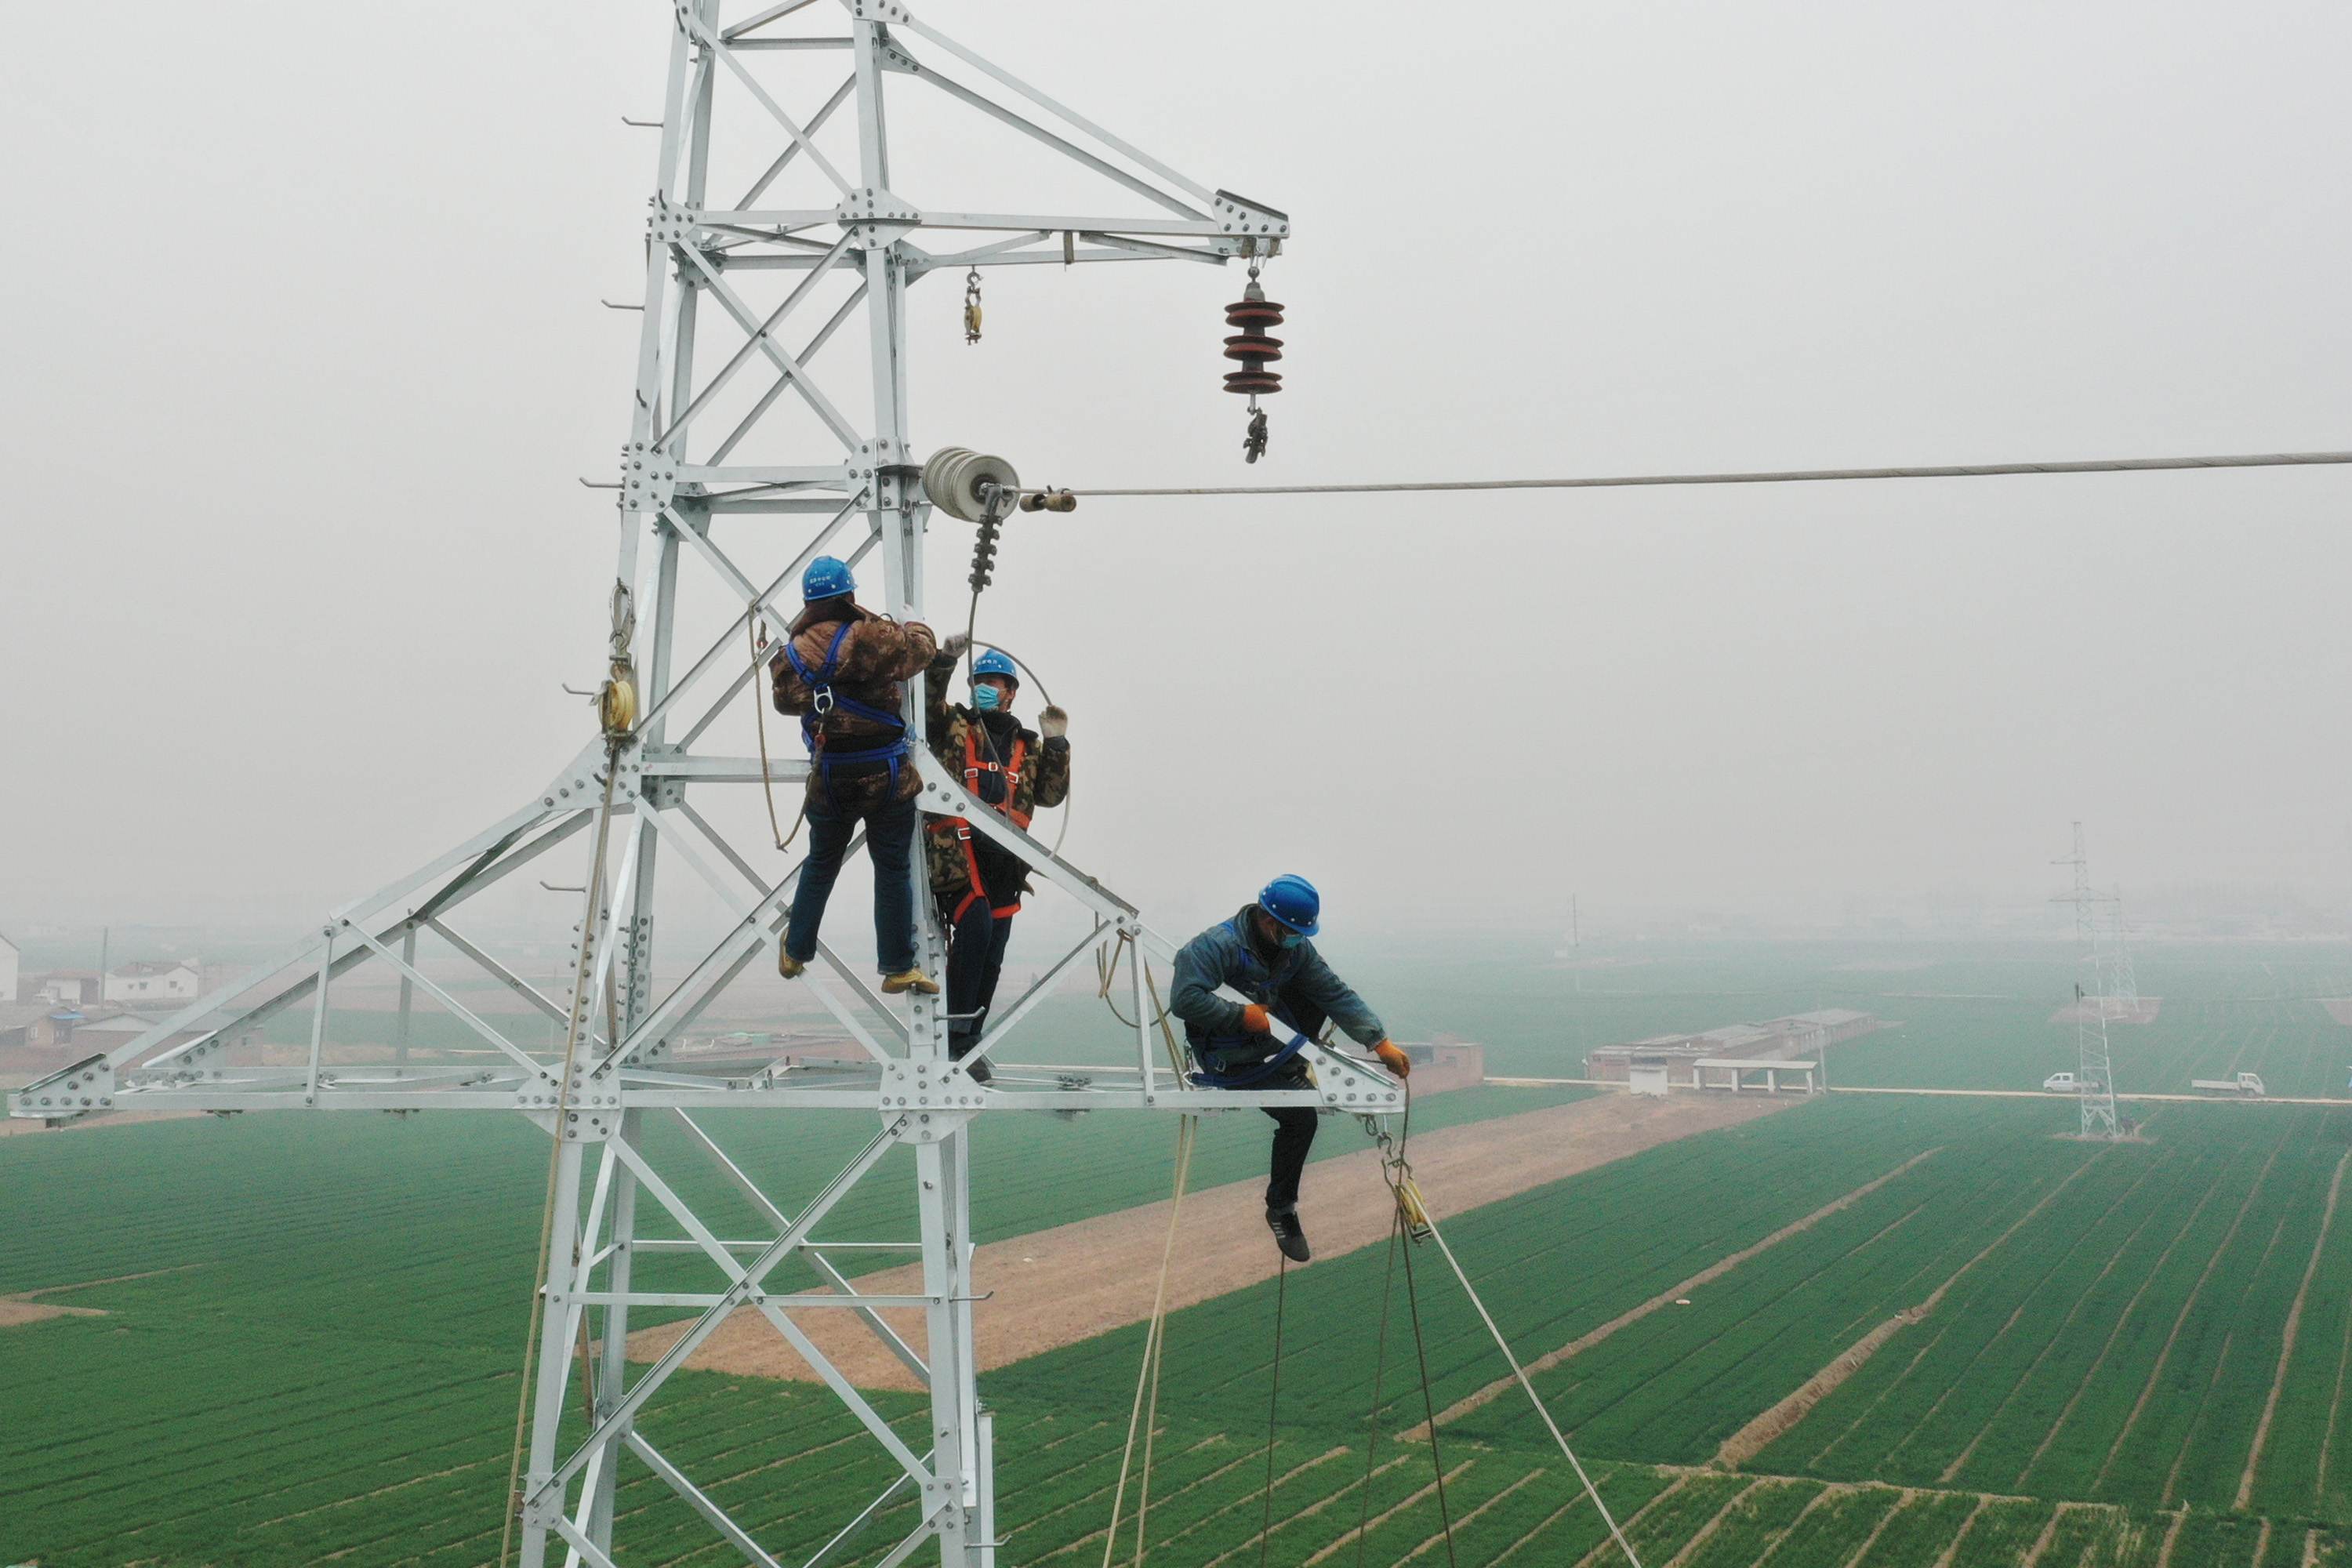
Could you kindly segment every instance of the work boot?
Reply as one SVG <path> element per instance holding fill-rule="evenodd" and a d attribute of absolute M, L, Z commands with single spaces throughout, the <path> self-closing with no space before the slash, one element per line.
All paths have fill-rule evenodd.
<path fill-rule="evenodd" d="M 806 971 L 806 963 L 791 955 L 780 938 L 778 970 L 781 975 L 787 979 L 798 978 Z"/>
<path fill-rule="evenodd" d="M 887 994 L 901 994 L 911 990 L 926 995 L 938 994 L 940 988 L 937 983 L 924 975 L 919 968 L 909 968 L 903 971 L 884 975 L 879 990 Z"/>
<path fill-rule="evenodd" d="M 1296 1205 L 1279 1209 L 1268 1207 L 1265 1217 L 1281 1252 L 1290 1261 L 1303 1264 L 1311 1260 L 1311 1252 L 1298 1217 Z"/>

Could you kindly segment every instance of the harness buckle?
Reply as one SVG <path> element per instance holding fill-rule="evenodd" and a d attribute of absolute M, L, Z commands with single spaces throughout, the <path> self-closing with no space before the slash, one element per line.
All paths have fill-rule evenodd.
<path fill-rule="evenodd" d="M 835 709 L 835 699 L 832 688 L 828 685 L 815 688 L 812 693 L 812 710 L 821 718 L 827 715 Z"/>

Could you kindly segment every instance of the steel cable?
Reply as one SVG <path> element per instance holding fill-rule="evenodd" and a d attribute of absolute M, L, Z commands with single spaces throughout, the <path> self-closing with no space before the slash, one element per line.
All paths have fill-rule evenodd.
<path fill-rule="evenodd" d="M 1951 478 L 2338 465 L 2352 464 L 2352 451 L 2011 463 L 1541 479 L 1259 486 L 1080 489 L 1068 492 L 1082 497 L 1165 497 L 1377 493 L 1609 488 L 1804 482 L 1837 480 Z"/>

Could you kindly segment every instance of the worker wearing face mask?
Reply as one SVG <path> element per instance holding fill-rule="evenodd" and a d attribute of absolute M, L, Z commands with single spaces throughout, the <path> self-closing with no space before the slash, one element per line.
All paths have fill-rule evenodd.
<path fill-rule="evenodd" d="M 1066 713 L 1050 705 L 1038 717 L 1040 733 L 1023 727 L 1011 710 L 1019 692 L 1018 667 L 1001 650 L 988 649 L 973 661 L 970 705 L 951 704 L 947 698 L 957 663 L 971 644 L 960 632 L 950 635 L 926 669 L 926 735 L 934 752 L 972 796 L 1025 831 L 1037 809 L 1062 805 L 1071 784 Z M 950 1058 L 961 1060 L 978 1045 L 998 983 L 1013 919 L 1028 889 L 1026 864 L 961 817 L 925 816 L 928 869 L 938 913 L 950 945 L 946 974 Z M 982 1058 L 968 1069 L 974 1081 L 988 1082 L 991 1072 Z"/>
<path fill-rule="evenodd" d="M 1189 942 L 1178 953 L 1169 1006 L 1184 1023 L 1188 1045 L 1203 1071 L 1195 1079 L 1212 1088 L 1302 1089 L 1310 1087 L 1307 1063 L 1299 1058 L 1297 1040 L 1316 1036 L 1328 1019 L 1377 1056 L 1383 1066 L 1401 1079 L 1410 1072 L 1406 1054 L 1389 1040 L 1381 1022 L 1318 955 L 1309 939 L 1319 931 L 1319 894 L 1305 878 L 1284 874 L 1267 884 L 1255 902 Z M 1312 1257 L 1297 1213 L 1300 1178 L 1316 1134 L 1318 1111 L 1308 1106 L 1265 1108 L 1275 1123 L 1265 1218 L 1285 1258 L 1302 1264 Z M 1222 984 L 1248 999 L 1240 1003 L 1216 994 Z"/>

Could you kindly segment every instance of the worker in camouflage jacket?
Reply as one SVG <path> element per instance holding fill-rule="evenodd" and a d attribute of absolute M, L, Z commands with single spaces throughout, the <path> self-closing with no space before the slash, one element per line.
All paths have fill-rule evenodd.
<path fill-rule="evenodd" d="M 1298 1056 L 1297 1040 L 1315 1037 L 1328 1021 L 1335 1023 L 1401 1079 L 1410 1073 L 1405 1053 L 1388 1039 L 1383 1023 L 1325 963 L 1308 940 L 1319 931 L 1319 893 L 1302 876 L 1283 875 L 1269 882 L 1255 902 L 1189 942 L 1177 954 L 1169 1007 L 1184 1024 L 1188 1047 L 1201 1068 L 1193 1081 L 1211 1088 L 1277 1089 L 1311 1088 L 1308 1065 Z M 1276 1123 L 1265 1215 L 1282 1254 L 1294 1262 L 1312 1258 L 1297 1213 L 1300 1179 L 1318 1129 L 1318 1111 L 1308 1106 L 1265 1108 Z M 1247 999 L 1238 1002 L 1217 994 L 1222 985 Z"/>
<path fill-rule="evenodd" d="M 875 875 L 875 928 L 882 991 L 936 994 L 940 987 L 916 966 L 911 854 L 919 783 L 902 713 L 905 680 L 928 668 L 937 650 L 930 628 L 909 618 L 903 625 L 857 605 L 853 574 L 846 563 L 827 555 L 811 563 L 803 577 L 804 605 L 770 664 L 774 708 L 800 718 L 812 764 L 803 804 L 810 838 L 778 962 L 785 978 L 798 977 L 815 954 L 822 918 L 851 839 L 862 823 Z"/>
<path fill-rule="evenodd" d="M 1001 650 L 988 649 L 973 662 L 970 705 L 948 700 L 956 665 L 970 645 L 964 634 L 951 634 L 926 669 L 926 737 L 934 752 L 972 795 L 1025 830 L 1037 809 L 1061 805 L 1069 792 L 1070 759 L 1066 713 L 1052 705 L 1039 714 L 1039 732 L 1024 728 L 1012 711 L 1019 689 L 1017 668 Z M 946 977 L 951 1058 L 963 1059 L 977 1045 L 998 984 L 1013 919 L 1029 887 L 1027 864 L 959 817 L 925 814 L 923 824 L 931 890 L 950 946 Z M 990 1074 L 984 1058 L 971 1064 L 971 1077 L 986 1083 Z"/>

